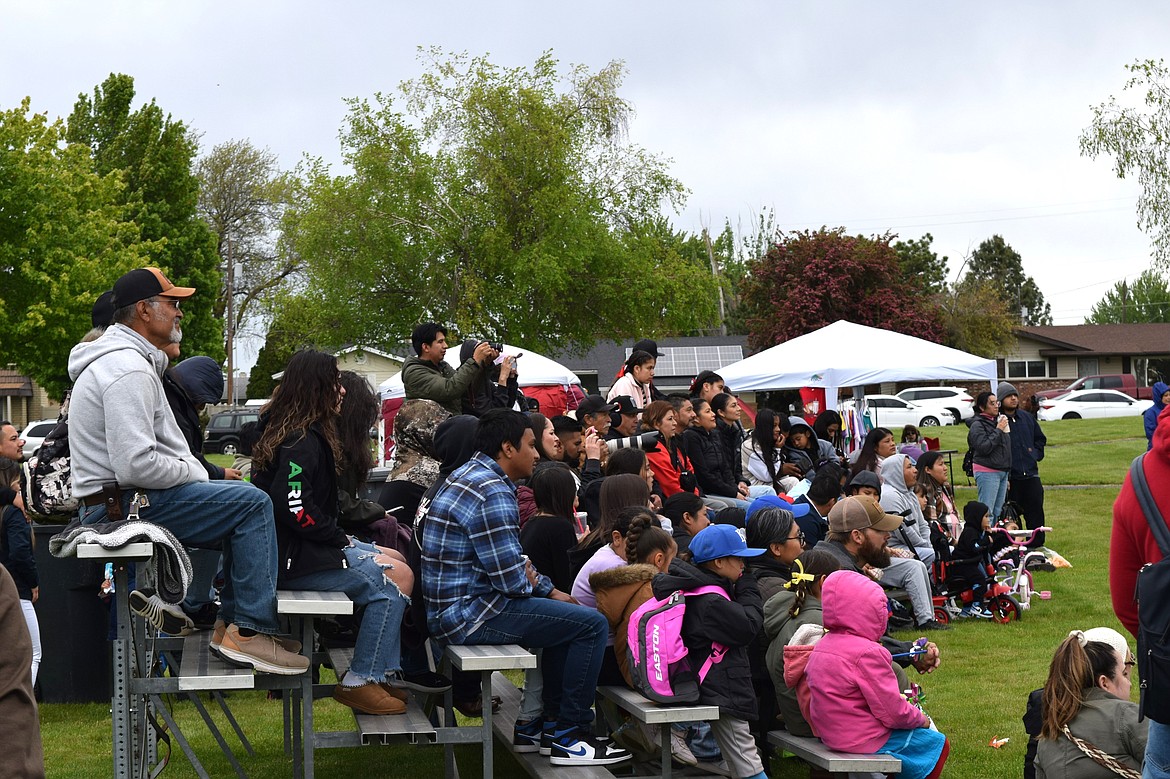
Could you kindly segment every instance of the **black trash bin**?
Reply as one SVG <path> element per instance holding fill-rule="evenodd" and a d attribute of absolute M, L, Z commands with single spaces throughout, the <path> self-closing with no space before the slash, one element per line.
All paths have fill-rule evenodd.
<path fill-rule="evenodd" d="M 35 554 L 40 585 L 36 610 L 41 633 L 42 657 L 38 678 L 42 701 L 46 703 L 89 702 L 109 701 L 111 693 L 111 671 L 109 633 L 109 609 L 98 596 L 103 577 L 104 562 L 54 557 L 49 553 L 49 540 L 64 526 L 34 524 Z"/>

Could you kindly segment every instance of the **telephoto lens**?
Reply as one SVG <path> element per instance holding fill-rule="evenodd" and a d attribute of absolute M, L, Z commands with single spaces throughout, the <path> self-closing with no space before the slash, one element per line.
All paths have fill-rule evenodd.
<path fill-rule="evenodd" d="M 657 430 L 637 435 L 614 439 L 606 441 L 606 445 L 610 453 L 625 448 L 640 448 L 646 451 L 652 451 L 657 445 L 659 441 L 660 435 Z"/>

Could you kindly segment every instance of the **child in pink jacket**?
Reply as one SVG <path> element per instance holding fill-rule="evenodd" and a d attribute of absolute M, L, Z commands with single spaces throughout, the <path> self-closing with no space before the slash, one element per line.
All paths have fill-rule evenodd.
<path fill-rule="evenodd" d="M 878 642 L 886 627 L 888 616 L 886 599 L 879 584 L 855 571 L 841 570 L 828 575 L 822 589 L 823 621 L 828 633 L 812 649 L 805 671 L 810 691 L 809 722 L 826 746 L 837 751 L 868 754 L 885 753 L 902 759 L 902 779 L 935 779 L 940 775 L 950 748 L 944 735 L 930 728 L 930 719 L 903 697 L 890 664 L 890 655 Z"/>

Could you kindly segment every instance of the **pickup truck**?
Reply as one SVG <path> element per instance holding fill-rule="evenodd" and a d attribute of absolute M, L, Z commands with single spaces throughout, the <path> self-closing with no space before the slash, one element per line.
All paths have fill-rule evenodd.
<path fill-rule="evenodd" d="M 1037 397 L 1042 400 L 1057 397 L 1074 390 L 1087 389 L 1110 389 L 1120 391 L 1135 399 L 1152 399 L 1152 389 L 1148 386 L 1138 386 L 1136 378 L 1133 374 L 1108 374 L 1083 377 L 1063 389 L 1047 390 L 1036 393 Z"/>

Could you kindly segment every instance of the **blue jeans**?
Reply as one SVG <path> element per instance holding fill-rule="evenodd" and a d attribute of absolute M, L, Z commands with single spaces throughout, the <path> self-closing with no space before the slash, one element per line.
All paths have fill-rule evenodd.
<path fill-rule="evenodd" d="M 467 637 L 465 644 L 518 644 L 527 648 L 539 648 L 544 650 L 541 657 L 545 716 L 557 722 L 558 729 L 576 726 L 587 726 L 593 719 L 592 709 L 608 634 L 608 621 L 600 612 L 583 606 L 542 598 L 509 598 L 501 613 L 487 620 Z"/>
<path fill-rule="evenodd" d="M 1008 486 L 1008 473 L 1004 471 L 997 471 L 993 472 L 975 472 L 974 476 L 978 495 L 978 500 L 988 506 L 990 515 L 993 522 L 997 520 L 1002 510 L 1006 498 Z"/>
<path fill-rule="evenodd" d="M 348 567 L 321 571 L 286 580 L 284 584 L 291 589 L 301 589 L 343 592 L 357 605 L 365 606 L 351 664 L 349 671 L 367 681 L 378 682 L 384 681 L 387 673 L 400 670 L 400 631 L 402 619 L 409 601 L 394 584 L 385 578 L 382 565 L 373 560 L 377 552 L 370 547 L 356 544 L 344 550 Z"/>
<path fill-rule="evenodd" d="M 167 527 L 183 545 L 209 549 L 222 549 L 224 559 L 225 585 L 221 595 L 221 616 L 225 623 L 270 634 L 279 633 L 275 594 L 278 564 L 273 510 L 271 501 L 265 492 L 247 482 L 215 481 L 190 483 L 171 488 L 144 490 L 151 505 L 140 509 L 139 518 Z M 107 520 L 105 505 L 80 508 L 80 519 L 84 525 Z M 123 492 L 123 515 L 127 515 L 134 490 Z"/>
<path fill-rule="evenodd" d="M 1142 774 L 1143 779 L 1165 779 L 1170 776 L 1170 724 L 1165 724 L 1149 719 L 1148 737 Z"/>
<path fill-rule="evenodd" d="M 221 568 L 221 553 L 217 550 L 191 548 L 187 550 L 188 555 L 192 564 L 192 580 L 182 605 L 185 610 L 193 612 L 208 604 L 213 603 L 215 599 L 214 582 Z"/>

